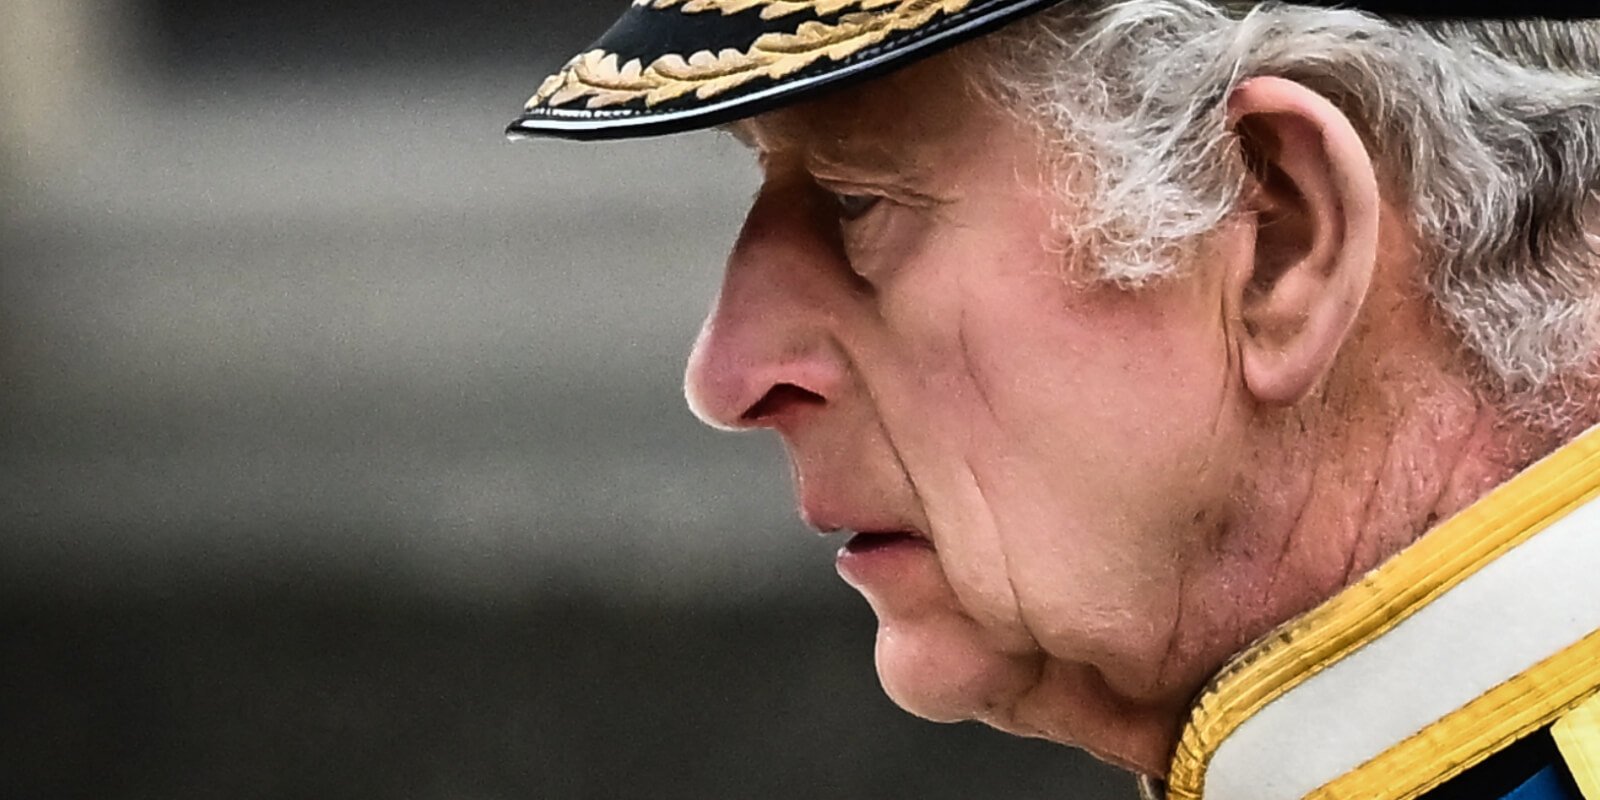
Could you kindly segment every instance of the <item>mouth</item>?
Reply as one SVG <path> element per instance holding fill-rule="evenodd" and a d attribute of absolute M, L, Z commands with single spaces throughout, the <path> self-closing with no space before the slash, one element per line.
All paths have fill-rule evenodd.
<path fill-rule="evenodd" d="M 903 591 L 906 586 L 916 583 L 916 576 L 925 573 L 930 563 L 936 560 L 934 545 L 930 538 L 916 530 L 868 530 L 854 533 L 838 551 L 835 561 L 836 569 L 846 582 L 858 589 L 873 594 Z"/>
<path fill-rule="evenodd" d="M 862 531 L 851 535 L 842 548 L 843 553 L 863 555 L 883 550 L 907 547 L 915 547 L 935 550 L 934 544 L 925 535 L 913 530 L 895 530 L 893 531 Z"/>

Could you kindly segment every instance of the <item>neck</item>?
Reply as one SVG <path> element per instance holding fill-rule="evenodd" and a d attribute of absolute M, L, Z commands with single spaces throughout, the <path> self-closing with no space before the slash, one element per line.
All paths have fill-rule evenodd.
<path fill-rule="evenodd" d="M 1572 436 L 1532 424 L 1478 389 L 1473 367 L 1427 305 L 1412 299 L 1419 289 L 1390 276 L 1375 285 L 1368 304 L 1377 311 L 1365 316 L 1320 393 L 1291 407 L 1259 412 L 1246 448 L 1226 527 L 1217 533 L 1210 559 L 1200 559 L 1191 602 L 1220 596 L 1232 599 L 1229 619 L 1210 619 L 1210 631 L 1196 631 L 1187 646 L 1196 654 L 1207 653 L 1217 664 L 1278 624 L 1324 601 Z M 1600 411 L 1600 401 L 1590 394 L 1587 404 Z"/>
<path fill-rule="evenodd" d="M 1388 336 L 1389 347 L 1357 348 L 1329 378 L 1322 393 L 1293 407 L 1262 414 L 1240 463 L 1249 467 L 1238 476 L 1230 512 L 1183 583 L 1183 629 L 1175 632 L 1163 673 L 1174 693 L 1186 699 L 1230 657 L 1281 623 L 1318 605 L 1564 441 L 1522 423 L 1471 387 L 1466 371 L 1439 367 L 1450 362 L 1424 346 L 1397 347 Z M 1160 774 L 1166 765 L 1158 758 L 1143 771 Z"/>
<path fill-rule="evenodd" d="M 1250 587 L 1254 597 L 1241 598 L 1262 617 L 1249 639 L 1328 598 L 1509 478 L 1545 450 L 1533 435 L 1447 375 L 1435 374 L 1378 383 L 1379 390 L 1365 393 L 1333 386 L 1320 402 L 1288 412 L 1255 455 L 1262 468 L 1243 478 L 1235 525 L 1230 531 L 1231 579 Z"/>

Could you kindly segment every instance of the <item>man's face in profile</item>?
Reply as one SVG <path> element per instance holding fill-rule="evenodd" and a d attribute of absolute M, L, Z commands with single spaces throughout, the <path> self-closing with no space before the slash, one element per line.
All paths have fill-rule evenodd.
<path fill-rule="evenodd" d="M 789 451 L 801 515 L 818 530 L 855 532 L 839 556 L 839 573 L 865 596 L 878 616 L 877 664 L 884 687 L 901 706 L 931 719 L 981 719 L 1009 731 L 1075 741 L 1125 765 L 1133 759 L 1125 733 L 1144 718 L 1175 715 L 1210 668 L 1239 642 L 1190 641 L 1176 635 L 1186 605 L 1185 566 L 1213 544 L 1232 485 L 1239 414 L 1230 401 L 1235 372 L 1215 271 L 1200 257 L 1177 278 L 1133 291 L 1102 283 L 1052 225 L 1067 209 L 1050 185 L 1036 134 L 972 96 L 946 56 L 848 92 L 757 118 L 736 129 L 762 160 L 764 182 L 729 261 L 722 292 L 690 358 L 686 391 L 698 415 L 718 427 L 774 429 Z"/>

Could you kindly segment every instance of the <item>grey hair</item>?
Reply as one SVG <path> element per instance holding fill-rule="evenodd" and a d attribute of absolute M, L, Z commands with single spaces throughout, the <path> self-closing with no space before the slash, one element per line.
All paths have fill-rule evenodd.
<path fill-rule="evenodd" d="M 1246 175 L 1226 123 L 1226 98 L 1243 79 L 1267 75 L 1293 79 L 1323 94 L 1349 115 L 1409 206 L 1429 271 L 1428 288 L 1441 316 L 1485 367 L 1487 381 L 1510 395 L 1540 393 L 1600 362 L 1600 79 L 1600 24 L 1538 21 L 1394 22 L 1353 11 L 1270 4 L 1241 9 L 1195 0 L 1126 0 L 1112 3 L 1070 3 L 1009 27 L 982 46 L 980 90 L 1038 127 L 1072 168 L 1055 170 L 1075 208 L 1056 228 L 1068 245 L 1081 248 L 1107 279 L 1134 285 L 1169 274 L 1182 253 L 1236 211 Z"/>

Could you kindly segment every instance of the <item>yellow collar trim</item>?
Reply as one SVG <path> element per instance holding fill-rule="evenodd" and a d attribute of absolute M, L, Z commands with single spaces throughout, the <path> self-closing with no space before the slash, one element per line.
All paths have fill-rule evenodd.
<path fill-rule="evenodd" d="M 1597 694 L 1566 715 L 1552 727 L 1552 735 L 1583 797 L 1587 800 L 1600 800 L 1600 694 Z"/>
<path fill-rule="evenodd" d="M 1525 542 L 1573 510 L 1600 495 L 1600 430 L 1598 426 L 1539 462 L 1426 535 L 1373 572 L 1318 607 L 1286 623 L 1232 660 L 1215 678 L 1194 704 L 1171 765 L 1167 789 L 1170 800 L 1200 800 L 1209 761 L 1223 741 L 1267 704 L 1388 631 L 1508 551 Z M 1347 778 L 1384 773 L 1367 768 L 1381 762 L 1390 769 L 1441 764 L 1436 729 L 1454 723 L 1473 738 L 1457 750 L 1484 749 L 1484 738 L 1506 737 L 1500 745 L 1545 724 L 1582 699 L 1547 696 L 1567 685 L 1592 687 L 1600 682 L 1600 635 L 1592 635 L 1445 718 L 1411 740 L 1399 744 L 1360 769 L 1318 790 L 1318 797 L 1413 798 L 1445 779 L 1436 773 L 1421 779 L 1429 786 L 1410 793 L 1395 784 L 1400 775 L 1388 772 L 1380 786 L 1369 779 L 1359 780 L 1360 793 L 1350 794 L 1338 785 Z M 1526 699 L 1535 694 L 1542 699 L 1526 711 L 1540 720 L 1524 720 L 1513 714 L 1490 721 L 1481 717 L 1486 708 L 1501 709 L 1513 697 Z M 1476 761 L 1460 761 L 1458 772 Z M 1496 746 L 1478 754 L 1479 759 L 1493 752 Z"/>
<path fill-rule="evenodd" d="M 1553 722 L 1592 696 L 1600 681 L 1600 630 L 1509 680 L 1401 742 L 1356 769 L 1315 790 L 1305 800 L 1412 800 L 1448 781 L 1517 740 Z"/>

